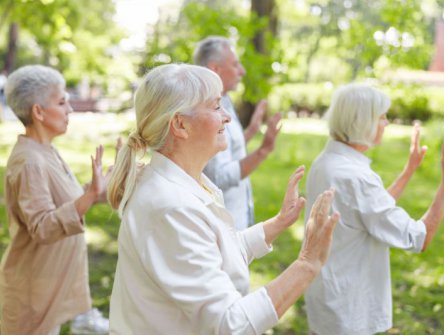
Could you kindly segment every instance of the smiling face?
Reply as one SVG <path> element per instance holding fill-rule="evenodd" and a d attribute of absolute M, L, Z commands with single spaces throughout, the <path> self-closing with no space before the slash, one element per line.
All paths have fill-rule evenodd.
<path fill-rule="evenodd" d="M 196 152 L 208 156 L 208 160 L 211 158 L 217 153 L 226 149 L 227 147 L 227 143 L 225 133 L 225 124 L 230 122 L 231 118 L 226 112 L 220 104 L 220 96 L 203 103 L 199 104 L 187 118 L 189 140 Z"/>
<path fill-rule="evenodd" d="M 73 111 L 68 101 L 67 94 L 64 89 L 64 87 L 60 85 L 52 86 L 49 96 L 45 104 L 40 106 L 41 110 L 40 109 L 41 118 L 39 121 L 42 128 L 48 138 L 51 139 L 66 132 L 69 119 L 68 114 Z"/>

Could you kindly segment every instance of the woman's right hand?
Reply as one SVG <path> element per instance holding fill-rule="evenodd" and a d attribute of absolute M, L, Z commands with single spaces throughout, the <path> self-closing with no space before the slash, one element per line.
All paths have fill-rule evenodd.
<path fill-rule="evenodd" d="M 330 207 L 334 197 L 334 190 L 330 189 L 318 196 L 311 210 L 310 216 L 306 225 L 304 241 L 298 259 L 302 261 L 307 262 L 314 266 L 315 271 L 319 271 L 322 266 L 326 261 L 330 252 L 334 227 L 340 218 L 340 214 L 336 212 L 329 216 Z"/>
<path fill-rule="evenodd" d="M 99 202 L 103 194 L 106 194 L 106 189 L 107 183 L 106 178 L 103 174 L 102 162 L 103 152 L 104 150 L 102 145 L 99 145 L 96 149 L 95 157 L 91 155 L 92 176 L 92 180 L 87 191 L 91 193 L 94 197 L 94 203 Z"/>

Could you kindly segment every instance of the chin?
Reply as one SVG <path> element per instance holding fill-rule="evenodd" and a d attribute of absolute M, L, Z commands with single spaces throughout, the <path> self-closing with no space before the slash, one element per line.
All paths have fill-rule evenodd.
<path fill-rule="evenodd" d="M 228 145 L 229 144 L 225 143 L 224 144 L 220 146 L 218 151 L 225 151 L 227 149 Z"/>

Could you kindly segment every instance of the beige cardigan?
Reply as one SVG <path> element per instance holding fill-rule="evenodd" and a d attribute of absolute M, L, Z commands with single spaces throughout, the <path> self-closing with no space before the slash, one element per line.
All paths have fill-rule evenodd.
<path fill-rule="evenodd" d="M 83 218 L 79 217 L 74 205 L 74 200 L 82 194 L 83 190 L 71 171 L 53 146 L 40 144 L 24 136 L 19 136 L 7 163 L 5 178 L 5 194 L 10 236 L 10 243 L 3 256 L 0 268 L 0 299 L 1 333 L 6 335 L 25 334 L 31 335 L 46 334 L 56 326 L 91 308 L 91 302 L 88 281 L 87 251 L 84 236 Z"/>

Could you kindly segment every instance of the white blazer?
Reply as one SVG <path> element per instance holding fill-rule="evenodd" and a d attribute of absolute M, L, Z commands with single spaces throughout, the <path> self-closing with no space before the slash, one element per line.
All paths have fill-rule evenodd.
<path fill-rule="evenodd" d="M 261 334 L 278 322 L 277 314 L 264 287 L 249 294 L 249 274 L 248 265 L 254 258 L 258 258 L 272 250 L 265 242 L 263 226 L 259 224 L 241 232 L 236 232 L 231 215 L 224 207 L 222 193 L 209 179 L 201 175 L 209 192 L 178 166 L 160 153 L 154 152 L 150 164 L 145 167 L 138 180 L 136 188 L 124 212 L 118 238 L 119 254 L 110 307 L 110 334 L 134 335 L 154 334 Z"/>

